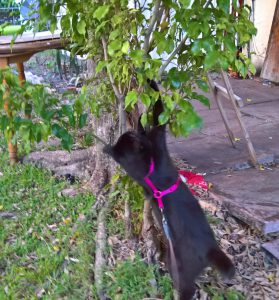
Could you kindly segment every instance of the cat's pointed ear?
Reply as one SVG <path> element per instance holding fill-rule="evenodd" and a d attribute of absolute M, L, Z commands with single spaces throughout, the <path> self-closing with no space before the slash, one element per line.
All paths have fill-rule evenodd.
<path fill-rule="evenodd" d="M 137 131 L 139 134 L 145 135 L 146 133 L 145 129 L 142 125 L 141 120 L 141 116 L 142 116 L 141 114 L 138 120 Z"/>

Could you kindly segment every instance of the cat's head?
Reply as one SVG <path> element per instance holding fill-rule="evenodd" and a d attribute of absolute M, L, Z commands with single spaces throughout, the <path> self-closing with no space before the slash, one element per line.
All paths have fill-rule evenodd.
<path fill-rule="evenodd" d="M 141 132 L 129 131 L 120 136 L 116 144 L 112 146 L 106 146 L 103 151 L 108 154 L 118 163 L 125 169 L 127 173 L 137 181 L 142 182 L 143 178 L 147 175 L 149 168 L 152 156 L 152 143 L 147 136 Z"/>

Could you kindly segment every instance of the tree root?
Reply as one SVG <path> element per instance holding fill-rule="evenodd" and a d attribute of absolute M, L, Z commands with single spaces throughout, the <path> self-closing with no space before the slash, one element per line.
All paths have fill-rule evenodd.
<path fill-rule="evenodd" d="M 99 212 L 97 220 L 96 246 L 95 259 L 95 268 L 94 272 L 95 276 L 95 283 L 97 291 L 98 296 L 100 300 L 106 300 L 107 298 L 105 294 L 103 283 L 103 272 L 106 265 L 106 258 L 105 254 L 106 244 L 106 217 L 108 210 L 108 200 L 107 202 L 105 198 L 102 202 L 106 203 L 104 205 Z M 104 197 L 103 195 L 99 195 L 99 197 Z"/>
<path fill-rule="evenodd" d="M 77 150 L 70 152 L 60 150 L 54 151 L 40 151 L 31 153 L 23 158 L 23 163 L 33 163 L 38 166 L 45 168 L 51 171 L 58 176 L 69 176 L 76 177 L 82 180 L 89 180 L 95 167 L 94 150 L 94 146 L 87 149 Z"/>

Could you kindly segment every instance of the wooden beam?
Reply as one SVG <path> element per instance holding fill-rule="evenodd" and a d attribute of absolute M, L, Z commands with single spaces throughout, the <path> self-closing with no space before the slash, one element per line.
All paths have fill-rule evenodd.
<path fill-rule="evenodd" d="M 250 156 L 252 162 L 255 167 L 259 165 L 257 159 L 256 153 L 254 149 L 253 145 L 251 141 L 250 136 L 242 120 L 240 111 L 236 105 L 236 102 L 234 98 L 234 94 L 230 83 L 227 74 L 222 70 L 221 69 L 221 74 L 227 90 L 230 99 L 236 114 L 238 121 L 243 133 Z"/>
<path fill-rule="evenodd" d="M 225 98 L 229 100 L 230 99 L 228 93 L 226 89 L 217 83 L 215 82 L 213 82 L 218 92 L 220 92 Z M 244 106 L 242 98 L 238 96 L 235 94 L 234 93 L 234 98 L 236 102 L 239 107 L 243 107 Z"/>
<path fill-rule="evenodd" d="M 12 143 L 12 137 L 7 141 L 8 143 L 8 147 L 10 162 L 12 165 L 16 164 L 18 160 L 17 153 L 17 145 L 16 143 Z M 11 112 L 9 108 L 9 93 L 7 92 L 6 91 L 3 97 L 5 101 L 4 104 L 4 109 L 8 117 L 12 117 Z M 9 62 L 7 58 L 0 58 L 0 69 L 4 69 L 9 66 L 8 65 Z M 12 135 L 13 137 L 13 132 Z"/>
<path fill-rule="evenodd" d="M 209 73 L 207 75 L 209 86 L 213 95 L 213 97 L 216 102 L 222 118 L 226 129 L 230 140 L 233 147 L 235 148 L 235 138 L 230 126 L 228 119 L 228 118 L 224 109 L 221 101 L 218 97 L 217 89 L 216 85 L 212 80 Z"/>
<path fill-rule="evenodd" d="M 261 73 L 261 77 L 264 79 L 277 83 L 279 83 L 279 0 L 277 0 L 270 33 L 268 45 L 265 59 L 263 67 Z"/>

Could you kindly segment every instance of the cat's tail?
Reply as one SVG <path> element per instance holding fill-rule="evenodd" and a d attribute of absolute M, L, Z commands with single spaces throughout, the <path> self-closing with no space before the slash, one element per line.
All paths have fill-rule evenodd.
<path fill-rule="evenodd" d="M 222 275 L 228 278 L 230 278 L 234 276 L 235 272 L 235 268 L 231 261 L 224 252 L 220 249 L 216 247 L 217 248 L 212 248 L 209 250 L 207 255 L 210 262 L 210 263 L 218 269 Z"/>

